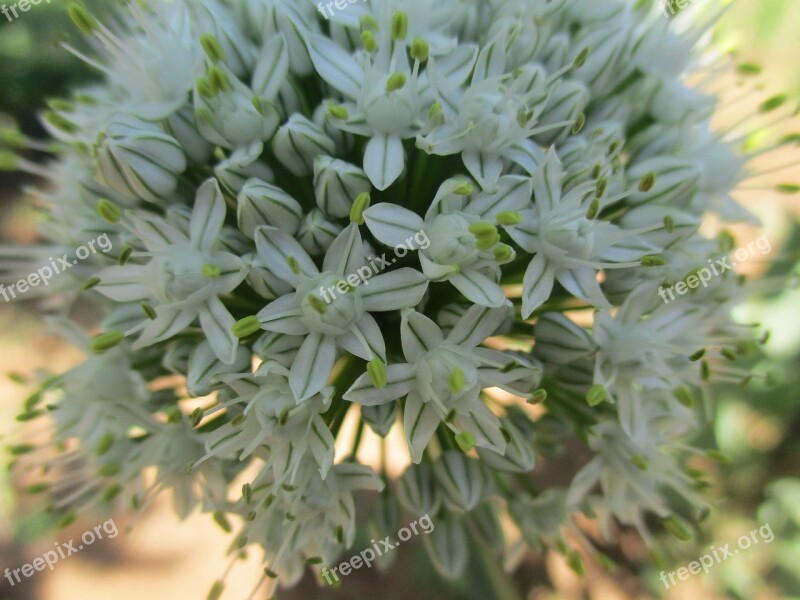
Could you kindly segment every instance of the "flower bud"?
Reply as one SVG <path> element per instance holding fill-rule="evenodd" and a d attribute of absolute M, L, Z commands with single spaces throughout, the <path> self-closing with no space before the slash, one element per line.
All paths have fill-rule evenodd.
<path fill-rule="evenodd" d="M 297 234 L 298 241 L 309 254 L 314 255 L 318 255 L 325 252 L 342 229 L 340 225 L 327 220 L 323 212 L 318 209 L 312 209 L 305 218 Z"/>
<path fill-rule="evenodd" d="M 481 462 L 456 451 L 446 451 L 434 467 L 434 472 L 445 502 L 449 509 L 457 511 L 469 511 L 476 507 L 488 494 L 492 490 L 491 477 L 486 467 Z"/>
<path fill-rule="evenodd" d="M 435 529 L 429 534 L 423 537 L 423 544 L 433 565 L 441 576 L 449 580 L 456 580 L 463 576 L 468 564 L 469 554 L 469 545 L 464 523 L 461 519 L 451 514 L 437 516 Z"/>
<path fill-rule="evenodd" d="M 237 217 L 240 230 L 250 239 L 254 239 L 255 229 L 262 225 L 270 225 L 294 235 L 300 227 L 303 216 L 303 209 L 295 199 L 279 187 L 255 178 L 248 179 L 237 196 Z"/>
<path fill-rule="evenodd" d="M 433 515 L 437 513 L 441 505 L 441 498 L 438 486 L 434 482 L 433 473 L 429 464 L 423 463 L 410 465 L 398 481 L 397 492 L 398 501 L 405 509 L 414 514 L 428 514 Z"/>
<path fill-rule="evenodd" d="M 163 132 L 157 125 L 129 116 L 115 116 L 105 129 L 106 133 L 97 145 L 97 174 L 100 181 L 124 197 L 133 199 L 140 198 L 156 203 L 161 198 L 169 197 L 176 190 L 178 177 L 186 168 L 186 159 L 183 151 L 177 140 Z"/>
<path fill-rule="evenodd" d="M 326 156 L 319 156 L 314 162 L 314 186 L 316 202 L 320 209 L 328 215 L 335 218 L 343 218 L 349 215 L 352 202 L 359 194 L 369 192 L 371 188 L 370 181 L 363 169 L 344 161 Z"/>
<path fill-rule="evenodd" d="M 335 143 L 321 128 L 300 114 L 293 114 L 285 124 L 279 129 L 272 142 L 273 151 L 278 161 L 295 176 L 303 176 L 311 174 L 313 170 L 314 160 L 321 155 L 335 155 Z"/>

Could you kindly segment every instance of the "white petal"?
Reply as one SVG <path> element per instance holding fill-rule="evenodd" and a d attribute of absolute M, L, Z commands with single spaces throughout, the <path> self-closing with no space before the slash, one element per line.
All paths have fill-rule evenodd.
<path fill-rule="evenodd" d="M 309 425 L 308 444 L 311 451 L 320 468 L 321 477 L 325 479 L 329 470 L 333 464 L 335 440 L 329 429 L 322 418 L 319 414 L 314 414 Z"/>
<path fill-rule="evenodd" d="M 371 233 L 382 243 L 394 248 L 405 244 L 423 229 L 424 223 L 422 217 L 407 209 L 391 203 L 379 203 L 367 209 L 364 213 L 365 222 Z"/>
<path fill-rule="evenodd" d="M 333 337 L 310 331 L 299 350 L 296 359 L 291 369 L 290 378 L 290 386 L 298 402 L 307 399 L 321 390 L 325 386 L 333 368 L 336 356 L 336 345 Z"/>
<path fill-rule="evenodd" d="M 482 48 L 479 54 L 472 78 L 473 83 L 499 76 L 504 74 L 506 53 L 505 46 L 506 41 L 504 35 L 496 35 L 491 41 Z"/>
<path fill-rule="evenodd" d="M 366 406 L 374 406 L 393 401 L 406 395 L 412 390 L 416 379 L 416 374 L 413 366 L 405 363 L 390 364 L 385 367 L 387 378 L 387 385 L 380 389 L 375 388 L 369 375 L 366 373 L 359 377 L 343 397 L 346 400 Z"/>
<path fill-rule="evenodd" d="M 147 280 L 147 267 L 140 265 L 125 265 L 108 267 L 98 272 L 97 277 L 102 281 L 95 289 L 105 296 L 119 302 L 133 302 L 148 299 L 151 295 L 145 284 Z"/>
<path fill-rule="evenodd" d="M 235 321 L 231 314 L 217 297 L 211 297 L 206 305 L 199 307 L 199 316 L 201 325 L 208 341 L 217 357 L 226 364 L 232 364 L 235 360 L 238 340 L 231 331 Z"/>
<path fill-rule="evenodd" d="M 280 278 L 294 286 L 304 277 L 313 277 L 320 274 L 312 260 L 296 239 L 290 235 L 276 228 L 268 226 L 263 226 L 256 229 L 255 239 L 258 252 L 267 267 Z M 295 262 L 301 273 L 293 272 L 289 262 Z"/>
<path fill-rule="evenodd" d="M 352 223 L 340 233 L 329 247 L 325 256 L 322 269 L 325 273 L 329 271 L 344 276 L 354 274 L 362 267 L 366 265 L 363 242 L 357 223 Z"/>
<path fill-rule="evenodd" d="M 365 360 L 371 360 L 377 356 L 386 362 L 386 351 L 385 342 L 380 328 L 372 315 L 365 313 L 358 322 L 352 327 L 350 332 L 339 338 L 337 341 L 339 345 L 349 352 Z"/>
<path fill-rule="evenodd" d="M 497 183 L 504 166 L 502 158 L 496 155 L 487 153 L 483 153 L 476 150 L 465 150 L 462 154 L 462 158 L 465 166 L 470 173 L 481 186 L 482 190 L 493 191 L 497 190 Z"/>
<path fill-rule="evenodd" d="M 226 212 L 225 202 L 216 179 L 212 178 L 202 184 L 197 192 L 190 225 L 191 239 L 194 245 L 201 250 L 208 251 L 218 239 L 224 223 Z"/>
<path fill-rule="evenodd" d="M 405 164 L 404 150 L 399 136 L 382 134 L 378 133 L 372 137 L 366 147 L 363 167 L 373 185 L 379 190 L 384 190 L 397 180 L 403 171 Z"/>
<path fill-rule="evenodd" d="M 128 220 L 132 225 L 131 229 L 135 235 L 141 239 L 149 251 L 157 251 L 164 250 L 176 245 L 186 244 L 189 241 L 187 236 L 175 228 L 165 222 L 159 217 L 153 214 L 142 211 L 126 211 L 126 215 Z"/>
<path fill-rule="evenodd" d="M 414 310 L 403 313 L 401 324 L 401 341 L 405 357 L 408 361 L 413 362 L 424 354 L 440 345 L 444 339 L 441 329 L 428 317 Z"/>
<path fill-rule="evenodd" d="M 485 219 L 494 220 L 499 212 L 508 211 L 519 211 L 529 208 L 532 202 L 532 183 L 530 178 L 513 175 L 500 177 L 498 184 L 498 189 L 492 193 L 482 192 L 472 199 L 464 210 L 469 213 L 477 215 Z"/>
<path fill-rule="evenodd" d="M 196 311 L 177 308 L 159 308 L 157 311 L 157 318 L 154 320 L 148 320 L 143 329 L 140 337 L 134 345 L 134 349 L 139 349 L 159 342 L 170 338 L 182 331 L 194 321 L 197 315 Z"/>
<path fill-rule="evenodd" d="M 282 296 L 269 304 L 256 315 L 266 330 L 291 335 L 305 335 L 309 330 L 302 320 L 302 310 L 299 305 L 294 293 Z"/>
<path fill-rule="evenodd" d="M 554 150 L 552 149 L 546 153 L 545 157 L 533 177 L 534 198 L 537 205 L 541 205 L 540 213 L 544 211 L 552 208 L 559 203 L 561 197 L 562 187 L 563 170 L 560 162 Z"/>
<path fill-rule="evenodd" d="M 252 79 L 252 89 L 255 94 L 269 100 L 274 99 L 285 82 L 289 67 L 289 57 L 287 45 L 283 36 L 277 35 L 264 44 L 260 55 L 256 63 Z"/>
<path fill-rule="evenodd" d="M 367 280 L 365 285 L 359 287 L 358 291 L 364 302 L 364 308 L 369 312 L 381 312 L 413 307 L 421 301 L 428 287 L 429 282 L 425 276 L 412 268 L 402 268 L 391 272 L 381 274 Z"/>
<path fill-rule="evenodd" d="M 404 413 L 404 428 L 411 456 L 414 463 L 419 464 L 430 440 L 442 420 L 431 403 L 425 403 L 417 392 L 410 392 L 407 398 Z"/>
<path fill-rule="evenodd" d="M 611 308 L 610 304 L 606 299 L 600 287 L 595 269 L 591 267 L 580 267 L 575 269 L 560 269 L 556 271 L 556 277 L 559 282 L 568 291 L 576 297 L 581 299 L 599 308 Z"/>
<path fill-rule="evenodd" d="M 361 91 L 363 72 L 353 56 L 345 51 L 328 37 L 318 34 L 309 34 L 305 36 L 311 59 L 318 74 L 329 84 L 353 100 L 358 99 Z"/>
<path fill-rule="evenodd" d="M 506 306 L 495 308 L 491 308 L 479 305 L 473 305 L 459 320 L 447 337 L 447 341 L 462 347 L 474 347 L 483 342 L 495 333 L 506 320 L 513 317 L 513 312 Z"/>
<path fill-rule="evenodd" d="M 543 253 L 537 253 L 528 266 L 523 281 L 523 297 L 522 318 L 527 319 L 540 306 L 549 299 L 553 289 L 555 279 L 554 274 L 554 269 L 549 265 Z"/>
<path fill-rule="evenodd" d="M 471 301 L 482 306 L 497 307 L 502 305 L 506 300 L 504 291 L 500 286 L 485 275 L 474 269 L 467 269 L 459 273 L 452 275 L 449 279 L 450 283 L 455 287 Z"/>

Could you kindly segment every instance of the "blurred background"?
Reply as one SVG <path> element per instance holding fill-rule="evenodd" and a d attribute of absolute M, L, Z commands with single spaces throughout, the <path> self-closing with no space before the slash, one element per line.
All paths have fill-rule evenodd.
<path fill-rule="evenodd" d="M 718 390 L 715 423 L 703 436 L 715 436 L 730 462 L 696 465 L 712 472 L 707 488 L 716 508 L 703 524 L 701 538 L 686 543 L 665 537 L 662 556 L 652 557 L 634 535 L 623 534 L 614 557 L 620 565 L 609 573 L 589 564 L 585 579 L 578 578 L 557 554 L 527 558 L 514 578 L 523 599 L 547 600 L 586 598 L 608 600 L 636 598 L 778 600 L 800 600 L 800 288 L 780 285 L 800 273 L 800 199 L 770 191 L 777 184 L 800 181 L 796 146 L 758 165 L 765 170 L 784 163 L 791 166 L 736 196 L 763 221 L 763 229 L 734 228 L 739 245 L 763 234 L 771 241 L 772 253 L 761 262 L 748 262 L 748 275 L 760 278 L 759 293 L 738 315 L 743 322 L 757 322 L 773 333 L 754 369 L 762 375 L 745 388 L 722 387 Z M 0 600 L 61 600 L 79 595 L 84 600 L 163 598 L 178 600 L 202 598 L 224 568 L 229 538 L 207 518 L 196 516 L 181 523 L 172 514 L 168 497 L 162 499 L 126 534 L 129 523 L 122 514 L 114 518 L 121 535 L 98 542 L 68 560 L 13 587 L 0 576 Z M 0 16 L 0 125 L 13 118 L 28 135 L 44 135 L 35 115 L 72 85 L 90 80 L 95 74 L 59 46 L 64 39 L 79 45 L 62 3 L 42 4 L 10 23 Z M 721 21 L 715 34 L 721 47 L 735 51 L 739 61 L 765 66 L 759 82 L 764 98 L 787 92 L 795 105 L 800 95 L 800 45 L 796 31 L 800 25 L 799 0 L 740 0 Z M 396 598 L 408 593 L 418 598 L 483 599 L 493 597 L 485 582 L 497 574 L 491 565 L 476 564 L 464 581 L 445 589 L 416 542 L 396 550 L 389 568 L 357 571 L 337 590 L 319 589 L 311 578 L 280 599 Z M 62 371 L 79 362 L 82 354 L 47 334 L 32 304 L 0 302 L 0 366 L 13 377 L 0 380 L 0 434 L 18 435 L 22 425 L 14 419 L 31 390 L 13 374 L 29 374 L 38 369 Z M 103 517 L 84 516 L 64 530 L 53 533 L 47 520 L 29 509 L 33 501 L 21 491 L 27 484 L 0 470 L 0 571 L 17 568 L 52 548 L 55 541 L 64 542 L 105 521 Z M 0 239 L 5 243 L 35 242 L 38 215 L 21 190 L 33 180 L 0 171 Z M 774 539 L 665 591 L 657 577 L 662 568 L 670 572 L 696 559 L 713 545 L 720 548 L 768 522 Z M 234 595 L 245 597 L 261 568 L 255 555 L 237 567 L 228 583 Z M 370 533 L 363 531 L 355 543 L 354 551 L 369 546 Z M 796 119 L 781 125 L 786 135 L 800 130 Z M 25 429 L 25 436 L 46 436 L 48 432 Z M 108 8 L 113 2 L 106 0 L 98 8 Z"/>

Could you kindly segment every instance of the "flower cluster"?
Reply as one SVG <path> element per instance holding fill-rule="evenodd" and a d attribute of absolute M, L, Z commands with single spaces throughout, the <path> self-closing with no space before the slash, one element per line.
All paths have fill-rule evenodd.
<path fill-rule="evenodd" d="M 45 454 L 55 507 L 69 516 L 96 504 L 143 510 L 156 493 L 171 489 L 180 516 L 200 507 L 237 536 L 231 547 L 234 560 L 250 545 L 264 549 L 266 585 L 293 585 L 310 565 L 330 564 L 355 540 L 355 492 L 381 491 L 375 517 L 388 533 L 401 508 L 430 516 L 438 525 L 425 544 L 433 562 L 446 577 L 459 577 L 467 566 L 467 537 L 479 530 L 493 548 L 505 543 L 497 514 L 503 509 L 520 533 L 504 545 L 512 562 L 521 544 L 558 549 L 580 571 L 579 548 L 593 548 L 570 517 L 579 510 L 635 527 L 650 541 L 645 515 L 654 514 L 680 534 L 701 499 L 686 464 L 685 436 L 703 425 L 710 380 L 742 381 L 748 374 L 729 362 L 752 347 L 750 330 L 733 324 L 729 309 L 741 296 L 741 281 L 731 274 L 666 307 L 656 292 L 711 256 L 728 240 L 704 238 L 698 228 L 708 212 L 730 221 L 750 216 L 729 198 L 747 159 L 709 125 L 715 97 L 686 85 L 685 74 L 722 67 L 696 61 L 691 50 L 704 28 L 674 28 L 653 3 L 622 0 L 366 0 L 322 18 L 314 3 L 297 0 L 156 0 L 130 4 L 113 24 L 103 24 L 77 3 L 69 13 L 94 49 L 93 57 L 68 48 L 101 71 L 106 79 L 54 104 L 43 120 L 56 142 L 57 158 L 44 170 L 17 159 L 55 184 L 40 194 L 51 215 L 42 230 L 50 244 L 34 256 L 107 232 L 116 251 L 65 275 L 58 292 L 99 307 L 101 333 L 90 338 L 61 311 L 53 322 L 89 355 L 84 365 L 49 378 L 26 405 L 25 419 L 53 415 L 55 460 Z M 384 438 L 394 426 L 402 427 L 411 461 L 396 482 L 356 459 L 365 428 Z M 583 439 L 592 458 L 568 486 L 536 490 L 530 475 L 538 458 L 555 459 L 571 436 Z M 412 248 L 360 287 L 347 279 L 380 254 L 414 239 L 422 231 L 430 244 Z M 348 413 L 358 421 L 350 455 L 335 452 Z M 25 271 L 30 261 L 6 250 L 3 274 Z M 50 450 L 20 446 L 17 454 Z"/>

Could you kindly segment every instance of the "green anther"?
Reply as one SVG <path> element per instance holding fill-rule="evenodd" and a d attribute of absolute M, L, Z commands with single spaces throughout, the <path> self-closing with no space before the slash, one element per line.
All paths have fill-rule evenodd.
<path fill-rule="evenodd" d="M 567 559 L 568 566 L 578 575 L 582 577 L 584 576 L 585 572 L 584 566 L 581 557 L 577 552 L 573 551 L 568 554 Z"/>
<path fill-rule="evenodd" d="M 468 196 L 472 194 L 474 190 L 474 186 L 468 181 L 464 181 L 456 187 L 453 191 L 456 195 L 464 196 Z"/>
<path fill-rule="evenodd" d="M 730 464 L 732 460 L 730 456 L 718 450 L 712 449 L 706 451 L 706 455 L 713 460 L 722 464 Z"/>
<path fill-rule="evenodd" d="M 592 386 L 587 394 L 586 399 L 589 406 L 594 407 L 604 402 L 608 399 L 608 395 L 606 390 L 602 384 L 596 384 Z"/>
<path fill-rule="evenodd" d="M 461 368 L 456 367 L 452 371 L 448 380 L 448 387 L 451 392 L 457 394 L 462 392 L 466 386 L 466 376 Z"/>
<path fill-rule="evenodd" d="M 663 266 L 667 264 L 667 260 L 662 257 L 653 255 L 649 255 L 641 258 L 641 266 L 646 267 L 654 267 Z"/>
<path fill-rule="evenodd" d="M 207 600 L 219 600 L 224 592 L 225 586 L 224 582 L 220 581 L 216 581 L 213 585 L 206 599 Z"/>
<path fill-rule="evenodd" d="M 222 273 L 221 267 L 211 264 L 204 264 L 202 268 L 202 273 L 204 277 L 211 279 L 216 279 L 220 277 Z"/>
<path fill-rule="evenodd" d="M 99 354 L 118 346 L 123 340 L 125 336 L 123 332 L 117 331 L 110 331 L 97 336 L 90 342 L 89 347 L 92 351 Z"/>
<path fill-rule="evenodd" d="M 264 572 L 266 576 L 272 579 L 276 579 L 278 576 L 278 574 L 268 568 L 264 568 Z"/>
<path fill-rule="evenodd" d="M 368 30 L 376 31 L 379 29 L 379 25 L 377 21 L 372 16 L 367 14 L 368 15 L 362 15 L 359 19 L 359 23 L 361 31 Z"/>
<path fill-rule="evenodd" d="M 317 313 L 321 314 L 325 314 L 327 311 L 327 306 L 325 302 L 315 294 L 308 294 L 307 299 L 309 304 Z"/>
<path fill-rule="evenodd" d="M 202 98 L 209 99 L 213 98 L 216 94 L 216 91 L 213 85 L 209 80 L 202 78 L 198 78 L 195 85 L 198 93 Z"/>
<path fill-rule="evenodd" d="M 70 511 L 62 516 L 57 523 L 57 529 L 64 529 L 70 526 L 77 519 L 77 515 L 74 511 Z"/>
<path fill-rule="evenodd" d="M 386 88 L 386 92 L 390 93 L 404 87 L 406 83 L 406 75 L 403 73 L 394 73 L 387 78 Z"/>
<path fill-rule="evenodd" d="M 144 313 L 148 319 L 153 320 L 157 319 L 157 314 L 154 308 L 147 302 L 143 301 L 140 305 Z"/>
<path fill-rule="evenodd" d="M 250 483 L 245 483 L 242 487 L 242 494 L 245 501 L 248 505 L 252 502 L 252 498 L 253 492 L 252 487 Z"/>
<path fill-rule="evenodd" d="M 120 473 L 122 469 L 122 465 L 119 463 L 108 463 L 99 468 L 97 474 L 101 477 L 112 477 Z"/>
<path fill-rule="evenodd" d="M 200 407 L 196 407 L 193 411 L 190 416 L 190 422 L 193 427 L 197 427 L 202 420 L 204 416 L 204 410 Z"/>
<path fill-rule="evenodd" d="M 230 421 L 231 426 L 236 427 L 240 426 L 245 420 L 246 418 L 247 417 L 243 414 L 239 414 Z"/>
<path fill-rule="evenodd" d="M 573 127 L 571 131 L 574 136 L 580 133 L 584 127 L 586 122 L 586 117 L 584 113 L 579 114 Z"/>
<path fill-rule="evenodd" d="M 29 411 L 34 410 L 42 400 L 42 392 L 36 392 L 27 398 L 24 402 L 24 408 Z M 9 378 L 14 382 L 13 376 L 17 374 L 9 374 Z"/>
<path fill-rule="evenodd" d="M 368 209 L 371 203 L 371 195 L 367 192 L 361 192 L 355 199 L 351 208 L 349 217 L 351 222 L 359 225 L 364 224 L 365 220 L 363 213 Z"/>
<path fill-rule="evenodd" d="M 71 112 L 74 110 L 74 106 L 68 101 L 62 98 L 52 98 L 47 100 L 47 106 L 55 111 L 62 112 Z"/>
<path fill-rule="evenodd" d="M 780 193 L 785 194 L 790 194 L 788 195 L 800 193 L 800 185 L 794 184 L 782 183 L 784 184 L 778 184 L 775 189 Z"/>
<path fill-rule="evenodd" d="M 573 68 L 580 68 L 585 63 L 590 51 L 590 47 L 586 47 L 580 52 L 576 58 L 573 63 Z"/>
<path fill-rule="evenodd" d="M 631 462 L 641 471 L 645 471 L 649 468 L 649 464 L 643 456 L 639 455 L 635 455 L 631 458 Z"/>
<path fill-rule="evenodd" d="M 40 410 L 32 410 L 25 412 L 16 416 L 16 420 L 19 422 L 26 422 L 34 419 L 42 415 L 44 413 Z"/>
<path fill-rule="evenodd" d="M 616 565 L 612 559 L 607 555 L 601 552 L 596 552 L 595 557 L 598 562 L 603 568 L 607 572 L 612 572 L 616 567 Z"/>
<path fill-rule="evenodd" d="M 9 453 L 13 456 L 19 456 L 33 452 L 37 448 L 30 444 L 19 444 L 17 445 L 13 445 L 8 447 Z"/>
<path fill-rule="evenodd" d="M 346 108 L 340 105 L 328 105 L 328 114 L 337 119 L 344 120 L 349 119 L 349 114 Z"/>
<path fill-rule="evenodd" d="M 469 431 L 465 430 L 455 435 L 455 440 L 457 444 L 462 451 L 466 453 L 470 451 L 476 447 L 477 441 L 474 435 Z"/>
<path fill-rule="evenodd" d="M 95 454 L 99 457 L 105 455 L 110 449 L 113 445 L 115 441 L 115 437 L 114 433 L 110 432 L 106 432 L 100 439 L 97 443 L 95 447 Z"/>
<path fill-rule="evenodd" d="M 600 206 L 600 202 L 599 198 L 594 198 L 590 204 L 589 208 L 587 209 L 586 218 L 593 221 L 599 212 Z"/>
<path fill-rule="evenodd" d="M 286 520 L 290 522 L 294 522 L 297 518 L 294 514 L 288 512 L 284 515 L 286 519 Z"/>
<path fill-rule="evenodd" d="M 505 226 L 512 226 L 517 225 L 522 222 L 523 219 L 522 214 L 516 211 L 502 211 L 496 215 L 496 220 L 498 225 Z"/>
<path fill-rule="evenodd" d="M 271 506 L 274 501 L 276 497 L 274 494 L 269 494 L 265 499 L 262 504 L 262 508 L 267 509 Z"/>
<path fill-rule="evenodd" d="M 720 248 L 723 252 L 728 252 L 732 250 L 736 245 L 736 241 L 732 234 L 727 230 L 723 230 L 718 237 Z"/>
<path fill-rule="evenodd" d="M 707 381 L 711 378 L 711 373 L 710 364 L 704 359 L 701 363 L 701 378 L 703 381 Z"/>
<path fill-rule="evenodd" d="M 663 222 L 665 230 L 669 233 L 673 233 L 675 228 L 675 223 L 673 217 L 669 215 L 664 217 Z"/>
<path fill-rule="evenodd" d="M 247 535 L 242 535 L 237 538 L 236 543 L 236 549 L 240 549 L 247 545 L 248 539 Z"/>
<path fill-rule="evenodd" d="M 420 62 L 423 62 L 427 61 L 429 54 L 429 43 L 425 40 L 419 37 L 415 37 L 412 43 L 410 54 L 413 59 Z"/>
<path fill-rule="evenodd" d="M 211 61 L 215 62 L 224 61 L 225 57 L 224 51 L 216 37 L 213 34 L 207 33 L 200 36 L 200 42 L 203 49 Z"/>
<path fill-rule="evenodd" d="M 494 259 L 498 262 L 507 262 L 513 259 L 514 255 L 514 250 L 509 245 L 505 244 L 500 244 L 493 249 Z"/>
<path fill-rule="evenodd" d="M 436 123 L 441 124 L 443 121 L 443 108 L 441 102 L 436 102 L 431 105 L 428 114 L 428 118 L 432 123 Z"/>
<path fill-rule="evenodd" d="M 608 180 L 602 177 L 597 180 L 596 184 L 595 195 L 596 198 L 602 198 L 607 190 Z"/>
<path fill-rule="evenodd" d="M 79 4 L 72 4 L 68 9 L 68 15 L 75 25 L 86 35 L 92 35 L 94 31 L 98 29 L 98 23 L 85 7 Z"/>
<path fill-rule="evenodd" d="M 298 275 L 302 272 L 298 261 L 294 256 L 288 255 L 286 258 L 286 262 L 293 273 Z"/>
<path fill-rule="evenodd" d="M 779 95 L 768 99 L 762 103 L 759 107 L 759 112 L 763 113 L 767 113 L 777 109 L 783 105 L 787 101 L 788 97 L 785 95 Z"/>
<path fill-rule="evenodd" d="M 591 178 L 596 180 L 599 176 L 601 171 L 601 166 L 599 165 L 595 165 L 592 170 L 591 173 Z"/>
<path fill-rule="evenodd" d="M 6 150 L 0 150 L 0 171 L 16 171 L 19 166 L 19 157 L 13 152 Z"/>
<path fill-rule="evenodd" d="M 5 129 L 0 131 L 0 143 L 13 147 L 20 148 L 25 148 L 29 140 L 23 133 L 15 129 Z"/>
<path fill-rule="evenodd" d="M 131 245 L 126 245 L 122 250 L 118 259 L 118 265 L 125 265 L 130 258 L 134 249 Z"/>
<path fill-rule="evenodd" d="M 377 42 L 373 33 L 369 30 L 361 31 L 361 37 L 364 48 L 367 52 L 371 53 L 377 51 Z"/>
<path fill-rule="evenodd" d="M 666 531 L 681 541 L 687 541 L 692 539 L 692 533 L 682 521 L 675 517 L 671 516 L 663 521 L 663 525 Z"/>
<path fill-rule="evenodd" d="M 44 116 L 46 121 L 58 129 L 67 133 L 74 133 L 78 131 L 77 125 L 67 119 L 62 115 L 58 113 L 50 111 L 45 111 Z"/>
<path fill-rule="evenodd" d="M 706 352 L 706 348 L 702 348 L 689 356 L 689 360 L 693 362 L 695 362 L 701 359 L 705 356 Z"/>
<path fill-rule="evenodd" d="M 407 37 L 408 31 L 408 17 L 406 13 L 402 11 L 398 11 L 393 14 L 391 25 L 391 31 L 392 39 L 396 41 L 403 41 Z"/>
<path fill-rule="evenodd" d="M 96 208 L 97 214 L 106 221 L 110 223 L 115 224 L 119 222 L 122 216 L 122 212 L 118 205 L 110 200 L 102 198 L 97 201 Z"/>
<path fill-rule="evenodd" d="M 800 133 L 792 133 L 782 137 L 779 143 L 782 145 L 791 144 L 800 144 Z"/>
<path fill-rule="evenodd" d="M 500 241 L 501 237 L 498 231 L 493 232 L 495 233 L 485 236 L 476 236 L 477 241 L 476 248 L 481 251 L 490 249 L 494 246 Z"/>
<path fill-rule="evenodd" d="M 167 420 L 167 423 L 172 424 L 180 423 L 183 418 L 183 414 L 181 410 L 174 406 L 169 408 L 165 412 Z"/>
<path fill-rule="evenodd" d="M 547 392 L 544 388 L 539 388 L 532 393 L 530 398 L 526 400 L 527 404 L 536 405 L 544 403 L 547 397 Z"/>
<path fill-rule="evenodd" d="M 230 88 L 230 83 L 227 74 L 216 66 L 211 66 L 208 71 L 208 80 L 215 91 L 228 91 Z"/>
<path fill-rule="evenodd" d="M 34 495 L 42 493 L 47 491 L 50 489 L 50 485 L 46 483 L 36 483 L 38 484 L 33 484 L 25 488 L 25 492 L 30 495 Z"/>
<path fill-rule="evenodd" d="M 486 221 L 479 221 L 470 225 L 468 229 L 470 233 L 474 235 L 479 238 L 484 237 L 490 236 L 494 235 L 497 231 L 496 225 Z"/>
<path fill-rule="evenodd" d="M 213 513 L 213 518 L 216 523 L 227 533 L 232 533 L 232 527 L 225 514 L 220 511 L 216 511 L 218 512 Z"/>
<path fill-rule="evenodd" d="M 374 358 L 367 363 L 367 372 L 373 385 L 377 389 L 382 389 L 386 387 L 388 381 L 384 363 L 378 358 Z"/>
<path fill-rule="evenodd" d="M 723 348 L 720 352 L 723 357 L 732 362 L 737 360 L 737 357 L 734 351 L 728 348 Z"/>
<path fill-rule="evenodd" d="M 111 502 L 114 499 L 124 490 L 121 485 L 116 483 L 109 486 L 102 492 L 101 497 L 101 501 L 107 503 Z"/>
<path fill-rule="evenodd" d="M 262 324 L 256 316 L 251 315 L 236 322 L 231 329 L 232 333 L 239 339 L 245 338 L 261 330 L 262 328 Z"/>
<path fill-rule="evenodd" d="M 694 400 L 688 388 L 682 386 L 677 388 L 673 392 L 673 396 L 684 406 L 691 409 L 694 405 Z"/>
<path fill-rule="evenodd" d="M 656 181 L 656 177 L 655 173 L 651 172 L 644 176 L 640 182 L 638 188 L 639 191 L 643 193 L 649 192 L 653 187 Z"/>
<path fill-rule="evenodd" d="M 753 63 L 742 63 L 737 66 L 736 70 L 738 74 L 746 76 L 752 76 L 759 75 L 762 71 L 761 67 Z"/>
<path fill-rule="evenodd" d="M 307 559 L 306 558 L 305 563 L 306 565 L 311 566 L 322 564 L 322 562 L 323 562 L 321 557 L 311 557 Z"/>

